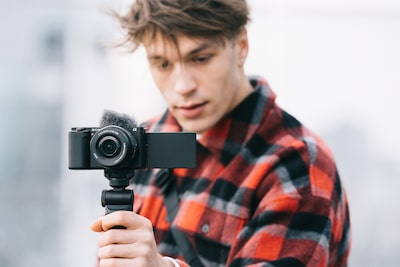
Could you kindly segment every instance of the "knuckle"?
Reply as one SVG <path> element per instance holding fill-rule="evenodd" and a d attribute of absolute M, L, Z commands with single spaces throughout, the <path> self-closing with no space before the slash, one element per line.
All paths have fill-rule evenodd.
<path fill-rule="evenodd" d="M 101 247 L 103 247 L 109 244 L 115 243 L 114 242 L 114 236 L 113 231 L 108 231 L 106 232 L 105 232 L 98 237 L 98 245 Z"/>
<path fill-rule="evenodd" d="M 98 257 L 101 259 L 106 259 L 111 258 L 115 256 L 115 246 L 111 245 L 103 247 L 98 250 Z"/>
<path fill-rule="evenodd" d="M 144 217 L 143 216 L 141 223 L 141 228 L 143 229 L 147 229 L 152 230 L 148 232 L 154 232 L 153 231 L 153 226 L 151 222 L 148 218 Z M 147 232 L 149 231 L 145 231 Z"/>
<path fill-rule="evenodd" d="M 120 222 L 125 220 L 125 216 L 126 217 L 124 212 L 118 211 L 113 213 L 114 217 L 114 220 Z"/>

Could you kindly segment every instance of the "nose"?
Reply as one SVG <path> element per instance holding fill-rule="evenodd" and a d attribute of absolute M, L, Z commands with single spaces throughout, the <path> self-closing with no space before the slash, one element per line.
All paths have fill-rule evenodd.
<path fill-rule="evenodd" d="M 191 73 L 189 69 L 182 67 L 177 67 L 176 70 L 174 82 L 174 89 L 176 93 L 183 95 L 187 95 L 191 93 L 196 90 L 197 85 L 194 78 L 193 74 Z"/>

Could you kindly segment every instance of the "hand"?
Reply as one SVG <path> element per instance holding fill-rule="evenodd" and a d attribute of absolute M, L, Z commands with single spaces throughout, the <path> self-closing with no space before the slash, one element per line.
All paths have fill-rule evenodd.
<path fill-rule="evenodd" d="M 99 248 L 98 253 L 100 267 L 106 267 L 110 266 L 115 267 L 138 267 L 143 266 L 150 267 L 169 266 L 173 267 L 172 263 L 162 257 L 158 252 L 153 232 L 153 228 L 151 222 L 146 218 L 130 211 L 116 211 L 96 220 L 92 223 L 91 228 L 94 232 L 99 232 L 98 244 Z M 116 226 L 123 226 L 127 229 L 111 229 Z"/>

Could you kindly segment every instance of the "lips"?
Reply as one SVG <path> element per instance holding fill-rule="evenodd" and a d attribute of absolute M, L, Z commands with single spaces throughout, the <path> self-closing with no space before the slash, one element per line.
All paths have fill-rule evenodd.
<path fill-rule="evenodd" d="M 200 103 L 195 103 L 185 104 L 177 107 L 177 108 L 183 117 L 191 119 L 199 116 L 203 111 L 204 110 L 207 103 L 208 102 L 204 102 Z"/>

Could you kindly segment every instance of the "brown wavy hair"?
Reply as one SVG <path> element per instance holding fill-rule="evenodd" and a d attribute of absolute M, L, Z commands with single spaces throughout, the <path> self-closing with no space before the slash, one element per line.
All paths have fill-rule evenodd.
<path fill-rule="evenodd" d="M 120 45 L 131 44 L 134 52 L 140 45 L 151 41 L 155 38 L 156 34 L 160 34 L 168 40 L 176 44 L 178 35 L 184 35 L 189 37 L 202 38 L 210 38 L 224 45 L 226 40 L 233 40 L 246 25 L 250 21 L 249 12 L 249 8 L 245 0 L 134 0 L 127 13 L 123 15 L 114 12 L 114 16 L 118 19 L 125 35 L 124 40 Z"/>

